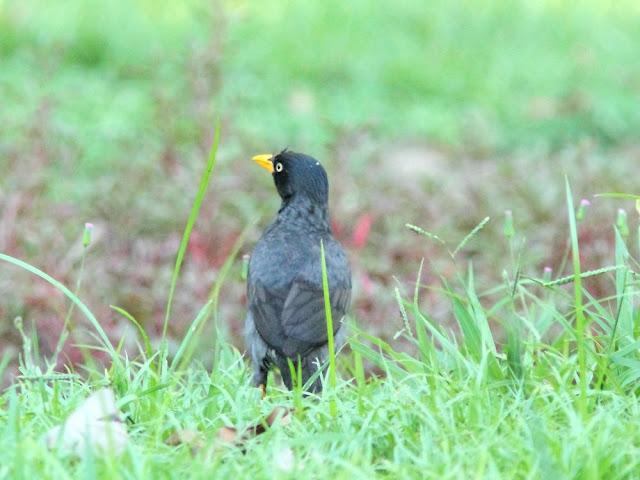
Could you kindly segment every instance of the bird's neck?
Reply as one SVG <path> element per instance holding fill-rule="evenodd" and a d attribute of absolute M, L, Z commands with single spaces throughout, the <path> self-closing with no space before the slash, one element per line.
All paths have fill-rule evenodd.
<path fill-rule="evenodd" d="M 330 232 L 330 226 L 328 208 L 326 203 L 321 204 L 301 195 L 297 195 L 284 200 L 278 213 L 278 220 L 293 224 L 298 224 L 302 226 L 313 230 Z"/>

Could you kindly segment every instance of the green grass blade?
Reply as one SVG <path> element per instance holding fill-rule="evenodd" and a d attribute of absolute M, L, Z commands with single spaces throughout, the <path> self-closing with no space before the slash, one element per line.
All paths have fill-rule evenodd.
<path fill-rule="evenodd" d="M 173 373 L 182 360 L 184 354 L 189 346 L 194 335 L 200 330 L 200 326 L 202 323 L 209 315 L 213 301 L 209 300 L 201 309 L 189 328 L 178 349 L 174 358 L 173 359 L 169 369 L 169 373 Z"/>
<path fill-rule="evenodd" d="M 617 269 L 615 279 L 615 288 L 617 300 L 616 316 L 616 320 L 613 333 L 618 332 L 618 336 L 622 342 L 627 342 L 633 339 L 634 328 L 633 313 L 633 299 L 626 295 L 628 284 L 630 280 L 630 276 L 628 272 L 627 261 L 630 255 L 624 240 L 618 228 L 614 226 L 615 238 L 615 259 Z M 612 336 L 611 342 L 615 342 L 615 337 Z"/>
<path fill-rule="evenodd" d="M 467 351 L 477 363 L 482 356 L 482 339 L 480 331 L 473 318 L 461 300 L 457 298 L 454 294 L 451 294 L 451 298 L 454 316 L 463 334 L 464 345 Z"/>
<path fill-rule="evenodd" d="M 460 250 L 464 248 L 473 237 L 481 230 L 485 227 L 490 220 L 490 217 L 487 216 L 467 234 L 463 240 L 459 243 L 451 254 L 452 257 L 455 257 Z"/>
<path fill-rule="evenodd" d="M 23 261 L 5 254 L 0 253 L 0 260 L 4 261 L 19 267 L 41 278 L 53 286 L 60 291 L 75 304 L 88 320 L 96 331 L 106 350 L 110 355 L 113 362 L 119 358 L 114 348 L 107 335 L 96 318 L 86 305 L 70 290 L 60 282 L 41 270 Z"/>
<path fill-rule="evenodd" d="M 562 277 L 552 281 L 546 281 L 539 279 L 531 277 L 523 277 L 534 282 L 544 287 L 551 287 L 563 285 L 573 282 L 575 278 L 575 274 Z M 604 274 L 607 273 L 616 271 L 624 267 L 617 265 L 615 266 L 610 266 L 584 272 L 580 274 L 580 278 L 583 279 Z"/>
<path fill-rule="evenodd" d="M 576 331 L 578 355 L 578 363 L 580 392 L 579 401 L 579 411 L 584 417 L 587 412 L 587 380 L 586 349 L 585 344 L 586 320 L 584 312 L 580 255 L 574 204 L 570 185 L 567 177 L 565 175 L 566 198 L 570 231 L 571 248 L 573 265 L 574 281 L 574 303 L 576 315 Z"/>
<path fill-rule="evenodd" d="M 640 200 L 640 195 L 628 194 L 624 193 L 612 192 L 608 192 L 610 193 L 606 193 L 596 194 L 595 197 L 606 198 L 624 199 L 631 200 Z"/>
<path fill-rule="evenodd" d="M 412 312 L 416 320 L 416 324 L 419 323 L 426 329 L 433 339 L 434 340 L 428 339 L 432 344 L 428 347 L 432 352 L 436 352 L 436 341 L 439 346 L 441 351 L 445 353 L 450 358 L 452 363 L 459 365 L 465 365 L 467 361 L 456 344 L 445 334 L 439 330 L 435 323 L 426 312 L 422 312 L 417 305 L 412 305 Z"/>
<path fill-rule="evenodd" d="M 122 316 L 133 324 L 141 335 L 145 349 L 145 354 L 149 359 L 153 354 L 153 350 L 150 342 L 150 338 L 142 326 L 130 313 L 123 309 L 117 306 L 111 305 L 110 304 L 110 308 Z"/>
<path fill-rule="evenodd" d="M 357 334 L 358 339 L 362 338 L 377 348 L 376 355 L 380 356 L 383 361 L 376 363 L 390 365 L 388 361 L 392 362 L 400 368 L 395 371 L 400 372 L 404 375 L 408 373 L 422 373 L 424 370 L 424 366 L 420 360 L 415 357 L 404 352 L 398 351 L 388 343 L 383 340 L 360 329 L 355 326 L 354 330 Z"/>
<path fill-rule="evenodd" d="M 383 354 L 381 349 L 375 350 L 358 339 L 352 338 L 349 342 L 352 351 L 357 352 L 359 355 L 386 372 L 387 376 L 391 376 L 395 379 L 401 379 L 406 377 L 408 373 L 394 361 Z M 374 346 L 380 347 L 378 343 Z"/>
<path fill-rule="evenodd" d="M 424 236 L 441 244 L 446 246 L 446 242 L 438 236 L 419 227 L 412 224 L 406 223 L 405 227 L 414 232 L 420 235 Z"/>
<path fill-rule="evenodd" d="M 417 343 L 421 358 L 426 370 L 428 370 L 429 362 L 432 362 L 435 358 L 433 345 L 428 336 L 423 322 L 414 314 L 414 323 L 416 334 Z M 414 312 L 419 310 L 419 297 L 422 280 L 424 264 L 424 258 L 421 260 L 415 284 L 413 302 L 410 306 Z"/>
<path fill-rule="evenodd" d="M 171 315 L 171 310 L 177 282 L 186 251 L 191 233 L 196 221 L 209 184 L 210 178 L 216 164 L 218 147 L 220 136 L 220 123 L 217 122 L 214 133 L 214 136 L 211 148 L 209 152 L 208 159 L 205 169 L 201 177 L 199 185 L 183 234 L 177 255 L 171 280 L 170 288 L 165 313 L 165 317 L 162 332 L 162 339 L 163 345 L 166 340 L 168 325 Z"/>
<path fill-rule="evenodd" d="M 333 393 L 337 384 L 334 336 L 333 321 L 331 305 L 326 262 L 324 244 L 322 239 L 320 244 L 321 256 L 322 278 L 327 334 L 329 365 L 329 375 L 328 382 Z M 330 413 L 332 417 L 337 417 L 337 404 L 333 395 L 330 401 Z"/>
<path fill-rule="evenodd" d="M 476 292 L 473 269 L 471 263 L 469 263 L 468 272 L 468 281 L 466 287 L 466 294 L 469 306 L 468 309 L 469 313 L 473 316 L 480 332 L 484 347 L 495 357 L 497 352 L 495 342 L 491 328 L 485 311 Z"/>

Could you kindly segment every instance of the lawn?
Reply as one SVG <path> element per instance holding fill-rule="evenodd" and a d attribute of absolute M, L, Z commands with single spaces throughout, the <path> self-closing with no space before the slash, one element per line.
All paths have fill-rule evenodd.
<path fill-rule="evenodd" d="M 3 259 L 0 267 L 0 478 L 82 477 L 95 478 L 245 477 L 532 478 L 634 478 L 638 476 L 638 332 L 639 212 L 633 197 L 596 196 L 608 192 L 638 194 L 640 116 L 640 9 L 636 2 L 488 1 L 407 1 L 381 6 L 362 0 L 352 2 L 77 0 L 59 2 L 0 0 L 0 252 L 49 274 L 86 305 L 89 316 L 56 286 Z M 317 399 L 283 391 L 275 378 L 265 401 L 250 387 L 240 334 L 245 311 L 243 261 L 279 204 L 269 178 L 252 166 L 251 155 L 288 147 L 320 158 L 330 174 L 333 229 L 350 254 L 354 275 L 351 340 L 338 359 L 339 384 Z M 98 387 L 113 387 L 130 436 L 123 456 L 85 452 L 79 460 L 46 448 L 41 438 Z M 291 423 L 281 422 L 238 445 L 219 440 L 223 425 L 245 430 L 277 407 L 292 408 Z M 175 283 L 173 266 L 195 198 L 203 201 Z M 221 128 L 215 167 L 206 190 L 198 190 L 218 120 Z M 197 437 L 180 445 L 168 445 L 178 431 Z M 84 222 L 94 224 L 91 241 L 83 245 Z M 169 290 L 175 287 L 170 316 L 166 315 Z M 188 334 L 195 318 L 199 335 Z"/>

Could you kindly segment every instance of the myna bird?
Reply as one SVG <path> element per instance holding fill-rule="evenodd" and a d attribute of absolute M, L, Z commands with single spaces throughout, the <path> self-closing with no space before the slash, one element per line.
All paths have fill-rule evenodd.
<path fill-rule="evenodd" d="M 351 292 L 351 273 L 349 263 L 343 248 L 333 237 L 328 215 L 328 179 L 325 170 L 317 160 L 307 155 L 286 150 L 276 155 L 259 155 L 252 158 L 256 163 L 271 173 L 282 202 L 275 220 L 267 227 L 250 257 L 247 288 L 249 309 L 245 327 L 247 347 L 253 363 L 253 384 L 266 391 L 268 370 L 273 366 L 278 367 L 285 385 L 291 390 L 292 382 L 289 359 L 296 370 L 300 368 L 303 386 L 320 367 L 324 372 L 328 349 L 328 342 L 322 282 L 321 240 L 324 246 L 336 349 L 344 343 L 344 329 L 340 324 L 350 304 Z M 311 392 L 320 392 L 322 388 L 321 374 L 306 389 Z"/>

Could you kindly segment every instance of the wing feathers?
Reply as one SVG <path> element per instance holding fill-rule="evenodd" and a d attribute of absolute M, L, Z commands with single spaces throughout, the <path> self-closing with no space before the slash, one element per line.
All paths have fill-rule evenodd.
<path fill-rule="evenodd" d="M 249 291 L 249 303 L 257 330 L 267 344 L 272 348 L 288 357 L 294 358 L 299 355 L 303 357 L 311 350 L 327 342 L 324 296 L 322 288 L 301 280 L 295 280 L 283 300 L 283 295 L 268 290 L 258 282 L 253 283 Z M 347 311 L 350 301 L 351 291 L 350 283 L 343 287 L 336 287 L 330 288 L 330 298 L 332 311 L 334 334 L 338 331 L 341 325 L 341 320 Z"/>

